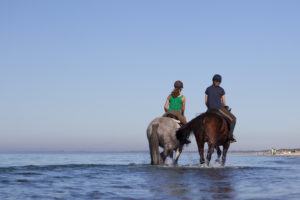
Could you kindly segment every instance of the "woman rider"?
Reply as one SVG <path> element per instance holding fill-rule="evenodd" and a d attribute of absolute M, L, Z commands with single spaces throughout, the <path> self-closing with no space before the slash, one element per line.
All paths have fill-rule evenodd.
<path fill-rule="evenodd" d="M 164 109 L 166 113 L 162 116 L 165 117 L 169 116 L 167 115 L 172 115 L 177 117 L 177 118 L 182 124 L 186 124 L 187 122 L 185 116 L 184 118 L 185 104 L 185 97 L 181 94 L 180 93 L 183 87 L 183 83 L 179 80 L 174 83 L 174 89 L 170 95 L 168 96 L 165 104 Z"/>
<path fill-rule="evenodd" d="M 222 79 L 221 75 L 218 74 L 214 75 L 212 80 L 213 84 L 205 90 L 205 103 L 208 109 L 208 111 L 217 112 L 230 122 L 229 139 L 231 143 L 236 141 L 236 140 L 233 135 L 233 131 L 236 123 L 236 117 L 227 109 L 226 108 L 225 92 L 223 88 L 221 87 L 220 86 Z"/>

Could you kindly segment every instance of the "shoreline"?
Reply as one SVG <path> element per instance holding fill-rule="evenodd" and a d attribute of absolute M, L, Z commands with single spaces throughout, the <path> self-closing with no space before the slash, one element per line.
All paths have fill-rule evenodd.
<path fill-rule="evenodd" d="M 102 154 L 113 153 L 117 154 L 136 153 L 146 153 L 150 152 L 146 150 L 142 150 L 140 151 L 26 151 L 6 152 L 0 152 L 0 156 L 2 154 Z M 300 156 L 300 151 L 296 150 L 295 152 L 288 151 L 278 152 L 272 155 L 271 151 L 228 151 L 228 154 L 233 155 L 244 155 L 263 156 Z M 183 153 L 188 154 L 194 154 L 194 153 L 198 154 L 198 151 L 186 151 Z M 205 149 L 205 152 L 207 152 L 207 149 Z"/>
<path fill-rule="evenodd" d="M 228 154 L 235 155 L 250 155 L 263 156 L 300 156 L 300 152 L 290 153 L 285 152 L 283 153 L 277 153 L 273 155 L 270 153 L 272 152 L 268 152 L 259 151 L 255 152 L 228 152 Z"/>

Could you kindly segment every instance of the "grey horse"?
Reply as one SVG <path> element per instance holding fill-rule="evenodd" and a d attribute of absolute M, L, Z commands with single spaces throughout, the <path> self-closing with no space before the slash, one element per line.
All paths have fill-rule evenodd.
<path fill-rule="evenodd" d="M 184 143 L 185 145 L 185 141 L 184 139 L 178 140 L 176 136 L 176 132 L 180 127 L 178 123 L 176 120 L 166 117 L 158 117 L 153 120 L 148 126 L 147 130 L 147 134 L 149 145 L 151 160 L 151 165 L 158 165 L 159 163 L 159 146 L 163 148 L 164 150 L 160 154 L 160 163 L 163 165 L 168 155 L 169 156 L 173 159 L 173 151 L 176 151 L 175 156 L 174 164 L 177 164 L 178 160 L 183 148 Z"/>

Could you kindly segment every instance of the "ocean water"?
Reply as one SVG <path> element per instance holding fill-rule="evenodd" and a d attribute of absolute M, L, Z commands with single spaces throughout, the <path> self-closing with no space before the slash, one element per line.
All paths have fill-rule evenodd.
<path fill-rule="evenodd" d="M 300 157 L 258 156 L 236 155 L 228 155 L 226 165 L 222 167 L 212 160 L 211 166 L 207 167 L 200 166 L 198 153 L 183 152 L 179 160 L 179 166 L 171 166 L 171 160 L 166 161 L 170 164 L 166 166 L 151 166 L 149 152 L 135 152 L 133 153 L 60 153 L 52 154 L 46 153 L 0 154 L 0 199 L 109 199 L 201 199 L 205 200 L 214 199 L 262 200 L 300 199 Z"/>

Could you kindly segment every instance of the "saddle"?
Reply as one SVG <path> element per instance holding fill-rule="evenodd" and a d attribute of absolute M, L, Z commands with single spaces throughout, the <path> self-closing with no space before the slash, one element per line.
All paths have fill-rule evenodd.
<path fill-rule="evenodd" d="M 183 125 L 176 115 L 169 113 L 165 116 L 172 119 L 180 125 L 180 127 L 183 126 Z"/>
<path fill-rule="evenodd" d="M 221 114 L 217 109 L 209 109 L 205 112 L 208 113 L 210 113 L 215 114 L 226 120 L 229 130 L 231 129 L 231 123 L 230 119 L 229 119 Z M 231 111 L 231 109 L 229 107 L 225 109 L 227 109 L 227 110 Z"/>

